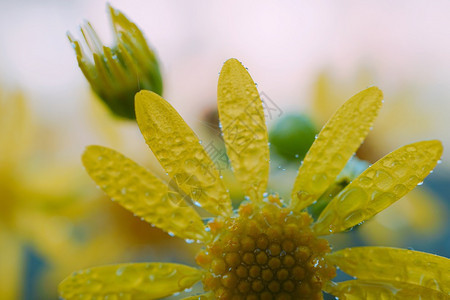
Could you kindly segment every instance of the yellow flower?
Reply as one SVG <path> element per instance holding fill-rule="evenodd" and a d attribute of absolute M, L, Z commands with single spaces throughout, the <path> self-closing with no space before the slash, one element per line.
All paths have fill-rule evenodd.
<path fill-rule="evenodd" d="M 135 119 L 134 106 L 134 94 L 142 89 L 147 89 L 162 95 L 163 85 L 158 61 L 154 52 L 148 45 L 143 34 L 135 24 L 130 21 L 119 11 L 109 6 L 110 15 L 113 27 L 116 44 L 111 48 L 103 45 L 93 28 L 88 22 L 80 28 L 89 52 L 85 52 L 80 43 L 68 33 L 68 38 L 76 52 L 78 64 L 92 88 L 96 93 L 115 115 L 129 119 Z"/>
<path fill-rule="evenodd" d="M 436 299 L 443 299 L 450 293 L 449 259 L 419 252 L 394 248 L 368 247 L 347 248 L 330 254 L 328 242 L 320 237 L 346 230 L 368 219 L 399 199 L 425 178 L 435 166 L 442 153 L 440 141 L 424 141 L 405 146 L 389 154 L 370 167 L 338 194 L 322 212 L 316 222 L 303 210 L 317 199 L 335 179 L 368 133 L 381 105 L 382 93 L 376 88 L 370 88 L 354 96 L 339 109 L 324 127 L 306 156 L 296 179 L 290 200 L 266 194 L 269 170 L 268 138 L 261 101 L 253 81 L 243 66 L 236 59 L 230 59 L 224 65 L 220 74 L 218 89 L 218 106 L 224 140 L 236 178 L 241 184 L 248 199 L 236 211 L 232 210 L 230 198 L 217 170 L 196 136 L 173 107 L 155 93 L 143 91 L 136 95 L 136 114 L 138 123 L 147 143 L 173 180 L 171 185 L 166 184 L 143 168 L 117 152 L 100 146 L 89 146 L 83 156 L 83 162 L 90 176 L 111 198 L 150 223 L 185 240 L 203 242 L 204 248 L 195 258 L 200 268 L 171 263 L 139 263 L 97 267 L 74 273 L 59 285 L 60 296 L 66 299 L 90 299 L 94 297 L 114 297 L 118 299 L 157 299 L 188 289 L 198 282 L 202 282 L 205 293 L 188 297 L 183 299 L 322 299 L 322 289 L 344 299 L 384 297 L 384 299 L 398 299 L 412 295 Z M 358 279 L 336 283 L 330 281 L 335 275 L 335 265 Z M 200 216 L 191 204 L 195 204 L 216 217 L 204 225 Z"/>

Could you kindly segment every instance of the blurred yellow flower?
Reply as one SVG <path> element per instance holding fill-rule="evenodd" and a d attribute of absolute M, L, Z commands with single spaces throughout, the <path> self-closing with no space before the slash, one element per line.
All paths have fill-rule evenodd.
<path fill-rule="evenodd" d="M 16 213 L 16 207 L 23 204 L 18 201 L 17 194 L 21 192 L 18 188 L 16 164 L 24 158 L 29 138 L 29 123 L 28 113 L 23 96 L 18 93 L 11 97 L 0 97 L 0 208 L 0 294 L 6 299 L 16 299 L 19 297 L 21 284 L 20 279 L 23 263 L 21 255 L 21 238 L 14 235 Z"/>
<path fill-rule="evenodd" d="M 67 273 L 76 268 L 84 268 L 96 263 L 113 263 L 126 259 L 154 256 L 169 258 L 184 258 L 188 253 L 181 255 L 176 253 L 164 254 L 163 250 L 170 245 L 184 250 L 182 241 L 169 240 L 167 234 L 140 221 L 133 218 L 132 214 L 106 201 L 90 183 L 79 164 L 65 160 L 63 165 L 55 159 L 55 151 L 44 137 L 51 137 L 51 144 L 55 143 L 56 132 L 44 128 L 38 121 L 34 120 L 25 97 L 19 93 L 10 96 L 6 92 L 0 100 L 0 298 L 7 300 L 26 298 L 31 294 L 40 299 L 57 299 L 55 287 Z M 42 267 L 34 266 L 30 256 L 40 263 Z M 146 252 L 145 256 L 140 253 L 144 248 Z"/>
<path fill-rule="evenodd" d="M 10 96 L 5 93 L 5 97 L 0 98 L 0 254 L 0 294 L 3 299 L 18 299 L 24 296 L 25 289 L 31 289 L 25 286 L 26 280 L 34 280 L 38 278 L 27 278 L 27 249 L 38 254 L 45 262 L 51 271 L 40 274 L 39 284 L 46 287 L 45 297 L 53 294 L 50 286 L 55 284 L 55 279 L 47 286 L 50 281 L 43 278 L 55 276 L 59 272 L 65 273 L 82 262 L 75 259 L 68 261 L 66 256 L 73 250 L 86 251 L 86 244 L 81 248 L 72 233 L 74 220 L 80 217 L 83 213 L 92 211 L 93 207 L 89 201 L 78 201 L 84 197 L 88 200 L 93 195 L 83 188 L 83 182 L 78 179 L 75 170 L 69 166 L 55 168 L 51 166 L 40 167 L 40 162 L 43 158 L 33 139 L 37 131 L 25 99 L 20 92 Z M 42 147 L 42 139 L 38 146 Z M 85 256 L 86 262 L 90 260 Z"/>
<path fill-rule="evenodd" d="M 88 48 L 88 53 L 85 52 L 80 42 L 76 40 L 68 33 L 68 37 L 76 53 L 78 64 L 93 90 L 115 115 L 129 119 L 135 119 L 134 108 L 134 94 L 142 89 L 147 89 L 162 95 L 163 85 L 159 67 L 159 63 L 154 52 L 148 45 L 144 36 L 137 26 L 126 18 L 124 14 L 108 5 L 114 32 L 115 44 L 112 48 L 104 46 L 91 25 L 87 22 L 81 29 L 84 41 Z"/>
<path fill-rule="evenodd" d="M 169 103 L 153 92 L 143 91 L 136 95 L 136 119 L 147 143 L 173 180 L 169 186 L 143 168 L 114 150 L 99 146 L 89 146 L 83 156 L 83 162 L 90 176 L 112 199 L 147 221 L 181 238 L 202 243 L 204 248 L 195 259 L 201 269 L 173 263 L 139 263 L 96 267 L 75 273 L 64 280 L 58 288 L 63 299 L 90 299 L 94 297 L 112 297 L 121 299 L 158 299 L 188 289 L 201 280 L 205 294 L 189 296 L 183 299 L 321 299 L 323 290 L 345 299 L 382 297 L 386 299 L 398 299 L 410 296 L 441 299 L 449 295 L 450 280 L 447 275 L 450 265 L 449 259 L 424 253 L 401 249 L 377 247 L 349 248 L 332 253 L 327 241 L 320 237 L 346 230 L 370 218 L 402 197 L 426 177 L 435 166 L 442 153 L 440 141 L 424 141 L 405 146 L 387 155 L 366 170 L 335 197 L 320 214 L 316 222 L 303 210 L 318 199 L 334 181 L 369 131 L 381 105 L 382 93 L 376 88 L 370 88 L 359 93 L 346 102 L 325 125 L 307 154 L 296 178 L 290 201 L 266 193 L 269 170 L 269 155 L 268 138 L 261 101 L 253 80 L 239 61 L 230 58 L 221 69 L 218 87 L 218 105 L 224 140 L 233 170 L 247 197 L 237 211 L 233 211 L 227 189 L 198 138 Z M 331 281 L 335 274 L 335 266 L 358 279 L 335 283 Z M 195 204 L 215 216 L 205 227 L 200 216 L 191 204 Z"/>

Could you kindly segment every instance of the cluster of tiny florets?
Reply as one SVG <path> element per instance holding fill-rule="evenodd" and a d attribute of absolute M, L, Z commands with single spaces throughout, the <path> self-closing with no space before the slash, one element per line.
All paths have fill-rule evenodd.
<path fill-rule="evenodd" d="M 269 196 L 262 204 L 243 203 L 235 215 L 226 219 L 218 218 L 209 223 L 209 227 L 214 236 L 213 241 L 197 255 L 197 263 L 207 270 L 203 283 L 204 289 L 212 291 L 218 299 L 322 299 L 321 289 L 324 283 L 335 276 L 335 268 L 327 264 L 324 257 L 330 250 L 327 240 L 317 238 L 309 227 L 313 219 L 305 212 L 297 213 L 282 206 L 277 196 Z"/>

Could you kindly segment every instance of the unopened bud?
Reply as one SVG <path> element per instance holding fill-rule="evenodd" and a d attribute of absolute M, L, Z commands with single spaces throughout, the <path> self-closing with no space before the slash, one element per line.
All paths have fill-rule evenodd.
<path fill-rule="evenodd" d="M 125 17 L 123 13 L 109 6 L 110 15 L 114 31 L 115 42 L 113 47 L 105 47 L 88 21 L 80 28 L 87 48 L 82 47 L 80 41 L 76 40 L 68 33 L 68 37 L 76 52 L 79 66 L 94 91 L 115 115 L 130 119 L 135 119 L 134 102 L 134 95 L 142 89 L 149 90 L 162 95 L 163 86 L 158 61 L 153 50 L 149 47 L 142 33 L 136 25 Z"/>

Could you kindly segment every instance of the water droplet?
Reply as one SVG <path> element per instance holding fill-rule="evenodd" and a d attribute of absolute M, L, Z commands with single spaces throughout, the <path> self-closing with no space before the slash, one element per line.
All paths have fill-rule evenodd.
<path fill-rule="evenodd" d="M 363 176 L 358 179 L 358 181 L 359 185 L 364 188 L 370 188 L 368 187 L 372 186 L 373 181 L 372 179 L 365 176 Z"/>
<path fill-rule="evenodd" d="M 345 227 L 351 227 L 360 223 L 362 223 L 362 222 L 365 218 L 366 217 L 363 210 L 356 210 L 348 215 L 345 219 L 344 221 L 345 223 Z"/>
<path fill-rule="evenodd" d="M 374 181 L 376 186 L 380 189 L 384 191 L 388 190 L 392 185 L 393 183 L 393 179 L 391 175 L 387 172 L 382 170 L 377 170 L 375 176 Z"/>
<path fill-rule="evenodd" d="M 359 187 L 355 187 L 347 190 L 340 194 L 338 199 L 339 203 L 339 206 L 335 213 L 342 214 L 346 214 L 350 211 L 352 211 L 364 205 L 368 202 L 369 198 L 366 192 L 363 188 Z"/>
<path fill-rule="evenodd" d="M 403 184 L 399 184 L 394 187 L 393 192 L 400 197 L 404 195 L 405 193 L 406 195 L 407 189 Z"/>
<path fill-rule="evenodd" d="M 125 270 L 126 267 L 121 267 L 116 270 L 116 274 L 117 276 L 121 276 Z"/>
<path fill-rule="evenodd" d="M 312 177 L 313 185 L 314 185 L 316 189 L 321 190 L 319 189 L 325 188 L 328 183 L 328 178 L 326 174 L 314 174 Z"/>

